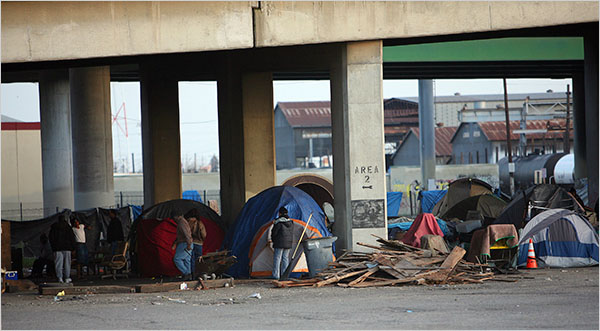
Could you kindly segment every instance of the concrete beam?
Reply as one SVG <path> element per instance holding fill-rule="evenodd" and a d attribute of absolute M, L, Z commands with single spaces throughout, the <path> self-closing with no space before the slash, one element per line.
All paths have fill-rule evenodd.
<path fill-rule="evenodd" d="M 182 190 L 182 179 L 179 110 L 178 81 L 169 74 L 152 64 L 142 64 L 141 69 L 142 144 L 144 183 L 144 206 L 149 207 L 157 203 L 181 198 Z"/>
<path fill-rule="evenodd" d="M 382 45 L 381 41 L 351 43 L 340 45 L 337 60 L 331 64 L 331 92 L 334 198 L 335 217 L 334 234 L 339 238 L 337 244 L 338 249 L 363 250 L 355 242 L 375 242 L 372 233 L 385 237 L 387 233 L 383 118 L 382 83 Z"/>
<path fill-rule="evenodd" d="M 83 2 L 3 2 L 1 11 L 2 55 L 2 63 L 63 60 L 115 56 L 249 48 L 253 46 L 252 2 L 158 2 L 101 2 L 85 1 Z"/>
<path fill-rule="evenodd" d="M 43 71 L 39 75 L 40 113 L 41 135 L 43 191 L 44 216 L 55 214 L 57 210 L 74 209 L 73 165 L 70 95 L 69 73 L 66 69 L 58 71 Z"/>
<path fill-rule="evenodd" d="M 263 2 L 255 17 L 256 19 L 256 47 L 382 39 L 407 38 L 492 31 L 598 21 L 598 2 L 545 1 L 533 2 L 492 2 L 479 1 L 471 2 L 415 1 L 363 2 L 353 1 L 341 2 L 332 2 Z"/>
<path fill-rule="evenodd" d="M 114 194 L 112 145 L 112 130 L 110 98 L 110 71 L 109 66 L 103 67 L 75 68 L 69 69 L 70 81 L 73 150 L 73 171 L 75 198 L 75 209 L 80 210 L 98 207 L 107 207 L 115 205 Z"/>
<path fill-rule="evenodd" d="M 470 2 L 418 1 L 360 2 L 356 1 L 292 2 L 201 2 L 188 1 L 142 2 L 2 2 L 1 19 L 2 63 L 16 63 L 188 52 L 196 52 L 278 46 L 422 37 L 494 31 L 593 22 L 598 22 L 598 3 L 591 1 L 542 1 L 534 2 L 480 1 Z"/>

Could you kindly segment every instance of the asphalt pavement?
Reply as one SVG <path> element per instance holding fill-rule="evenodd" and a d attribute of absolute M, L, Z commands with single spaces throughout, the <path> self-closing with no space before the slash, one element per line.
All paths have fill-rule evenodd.
<path fill-rule="evenodd" d="M 270 283 L 251 283 L 203 291 L 183 291 L 147 294 L 115 294 L 66 296 L 56 302 L 52 296 L 40 296 L 34 293 L 6 293 L 2 295 L 1 329 L 595 329 L 599 329 L 599 278 L 598 267 L 584 268 L 525 270 L 519 275 L 535 279 L 521 279 L 515 283 L 488 281 L 483 284 L 428 286 L 420 285 L 356 289 L 331 286 L 320 288 L 274 288 Z"/>

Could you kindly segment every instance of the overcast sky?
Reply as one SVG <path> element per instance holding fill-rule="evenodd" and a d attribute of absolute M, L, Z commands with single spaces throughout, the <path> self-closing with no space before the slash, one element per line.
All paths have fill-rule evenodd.
<path fill-rule="evenodd" d="M 217 91 L 215 82 L 180 82 L 180 95 L 181 146 L 183 163 L 192 162 L 195 153 L 199 164 L 207 163 L 212 155 L 218 155 Z M 114 160 L 125 159 L 130 163 L 132 153 L 136 154 L 136 170 L 141 168 L 141 137 L 139 83 L 111 83 L 111 98 L 113 117 L 124 102 L 127 115 L 127 138 L 125 134 L 125 115 L 123 109 L 119 113 L 113 126 L 113 142 Z M 27 122 L 39 122 L 39 97 L 37 84 L 29 83 L 18 84 L 2 84 L 0 92 L 1 110 L 2 114 Z M 274 81 L 274 104 L 280 101 L 317 101 L 330 100 L 329 81 Z M 472 79 L 470 80 L 435 80 L 434 93 L 438 96 L 453 95 L 456 91 L 463 95 L 482 94 L 502 94 L 503 90 L 501 79 Z M 508 79 L 507 84 L 508 93 L 539 93 L 551 89 L 557 92 L 565 92 L 567 84 L 572 84 L 570 79 Z M 384 80 L 383 85 L 383 98 L 400 97 L 418 97 L 417 80 Z"/>

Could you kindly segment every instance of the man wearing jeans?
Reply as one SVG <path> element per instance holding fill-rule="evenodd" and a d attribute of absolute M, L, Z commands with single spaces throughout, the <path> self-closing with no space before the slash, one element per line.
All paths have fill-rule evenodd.
<path fill-rule="evenodd" d="M 184 280 L 192 280 L 191 272 L 191 268 L 193 244 L 190 226 L 187 220 L 182 216 L 176 216 L 174 219 L 177 224 L 177 229 L 175 242 L 174 242 L 172 247 L 175 251 L 174 262 L 175 265 L 183 275 Z"/>
<path fill-rule="evenodd" d="M 271 239 L 273 243 L 274 252 L 273 267 L 272 275 L 274 279 L 279 279 L 283 271 L 284 273 L 289 264 L 289 255 L 293 242 L 293 223 L 288 217 L 288 212 L 285 207 L 281 207 L 279 211 L 279 217 L 274 222 L 271 232 Z"/>

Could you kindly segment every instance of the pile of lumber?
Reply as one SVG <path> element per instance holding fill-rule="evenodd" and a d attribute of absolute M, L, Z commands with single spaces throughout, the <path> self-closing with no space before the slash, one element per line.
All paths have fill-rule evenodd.
<path fill-rule="evenodd" d="M 449 253 L 445 253 L 435 250 L 426 250 L 410 246 L 395 240 L 388 240 L 377 237 L 382 246 L 376 246 L 360 243 L 360 245 L 374 249 L 372 253 L 346 253 L 335 261 L 330 263 L 328 268 L 317 274 L 315 278 L 297 281 L 274 281 L 275 285 L 279 287 L 308 286 L 320 287 L 333 284 L 343 287 L 352 287 L 357 288 L 379 286 L 388 286 L 408 284 L 418 285 L 433 284 L 452 284 L 481 283 L 486 280 L 493 279 L 493 273 L 484 271 L 487 265 L 471 263 L 462 259 L 466 252 L 460 247 L 456 247 Z"/>

